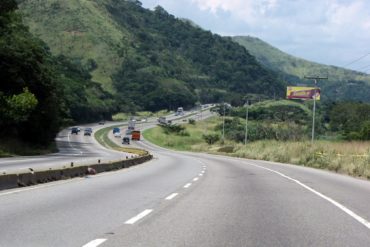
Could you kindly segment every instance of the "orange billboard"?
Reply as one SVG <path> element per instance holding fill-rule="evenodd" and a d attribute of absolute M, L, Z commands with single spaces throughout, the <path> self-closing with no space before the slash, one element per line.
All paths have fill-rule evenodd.
<path fill-rule="evenodd" d="M 302 87 L 290 86 L 288 87 L 287 88 L 287 99 L 299 99 L 308 100 L 316 98 L 316 100 L 320 100 L 320 92 L 321 94 L 320 88 L 314 87 Z"/>

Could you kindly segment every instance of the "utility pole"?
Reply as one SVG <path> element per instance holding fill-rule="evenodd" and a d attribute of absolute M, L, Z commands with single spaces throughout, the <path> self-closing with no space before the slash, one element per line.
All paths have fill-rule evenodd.
<path fill-rule="evenodd" d="M 313 100 L 314 98 L 313 113 L 312 127 L 311 140 L 311 144 L 313 144 L 315 135 L 315 124 L 316 100 L 317 81 L 320 80 L 326 80 L 329 78 L 327 77 L 309 76 L 304 76 L 305 79 L 310 79 L 314 80 L 315 86 Z"/>
<path fill-rule="evenodd" d="M 246 119 L 245 134 L 245 145 L 247 144 L 248 136 L 248 123 L 249 107 L 249 102 L 247 99 L 246 106 Z"/>
<path fill-rule="evenodd" d="M 223 103 L 223 126 L 222 137 L 222 141 L 224 141 L 224 137 L 225 127 L 225 103 Z"/>

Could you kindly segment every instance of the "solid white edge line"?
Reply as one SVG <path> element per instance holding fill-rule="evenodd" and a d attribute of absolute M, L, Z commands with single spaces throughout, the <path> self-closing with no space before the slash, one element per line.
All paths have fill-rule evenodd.
<path fill-rule="evenodd" d="M 143 218 L 149 214 L 154 210 L 151 209 L 147 209 L 145 210 L 136 216 L 126 221 L 125 224 L 133 224 L 137 222 L 139 220 Z"/>
<path fill-rule="evenodd" d="M 108 239 L 98 239 L 94 240 L 82 246 L 83 247 L 96 247 L 98 246 L 107 240 Z"/>
<path fill-rule="evenodd" d="M 197 177 L 192 180 L 195 181 L 196 181 L 200 178 Z"/>
<path fill-rule="evenodd" d="M 171 200 L 177 196 L 178 194 L 179 193 L 174 193 L 170 195 L 165 198 L 165 200 Z"/>
<path fill-rule="evenodd" d="M 184 185 L 184 188 L 188 188 L 193 184 L 190 183 L 186 183 L 188 184 Z"/>
<path fill-rule="evenodd" d="M 329 202 L 350 216 L 362 224 L 369 229 L 370 229 L 370 222 L 355 213 L 338 202 L 329 197 L 324 195 L 321 193 L 308 186 L 298 180 L 292 178 L 284 174 L 274 170 L 261 166 L 249 163 L 247 164 L 264 169 L 277 174 L 283 177 L 296 183 L 306 189 L 310 191 L 323 199 Z"/>

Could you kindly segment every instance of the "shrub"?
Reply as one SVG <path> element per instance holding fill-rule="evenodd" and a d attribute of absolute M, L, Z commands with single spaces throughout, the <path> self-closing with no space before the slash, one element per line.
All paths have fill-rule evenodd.
<path fill-rule="evenodd" d="M 202 134 L 202 138 L 206 141 L 207 144 L 211 145 L 217 142 L 217 140 L 218 142 L 220 138 L 218 134 L 204 134 L 203 136 Z"/>
<path fill-rule="evenodd" d="M 188 120 L 189 124 L 194 125 L 195 125 L 195 120 L 194 119 L 190 119 Z"/>
<path fill-rule="evenodd" d="M 166 134 L 174 133 L 175 134 L 179 135 L 183 132 L 185 131 L 185 127 L 180 125 L 175 125 L 167 124 L 163 124 L 165 125 L 160 125 L 162 129 L 163 129 Z"/>

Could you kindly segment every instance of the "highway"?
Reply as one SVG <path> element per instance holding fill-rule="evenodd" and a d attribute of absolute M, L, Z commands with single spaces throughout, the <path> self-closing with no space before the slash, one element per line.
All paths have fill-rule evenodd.
<path fill-rule="evenodd" d="M 99 145 L 93 136 L 94 132 L 91 136 L 84 136 L 83 131 L 85 127 L 92 127 L 95 132 L 101 128 L 102 128 L 117 124 L 116 122 L 104 125 L 92 124 L 81 127 L 81 132 L 77 135 L 71 133 L 70 128 L 65 129 L 60 132 L 56 138 L 56 144 L 59 151 L 53 154 L 38 156 L 25 156 L 6 158 L 0 158 L 0 173 L 6 172 L 7 173 L 14 173 L 26 171 L 30 168 L 34 170 L 41 170 L 51 168 L 69 167 L 72 161 L 75 165 L 91 163 L 97 163 L 99 159 L 103 162 L 104 161 L 119 160 L 124 158 L 128 154 L 107 149 Z"/>
<path fill-rule="evenodd" d="M 0 192 L 0 246 L 82 246 L 86 247 L 107 246 L 276 246 L 370 246 L 370 182 L 324 171 L 291 165 L 202 154 L 169 151 L 155 146 L 143 140 L 132 144 L 149 150 L 155 156 L 152 161 L 128 169 L 19 189 L 8 190 Z"/>

